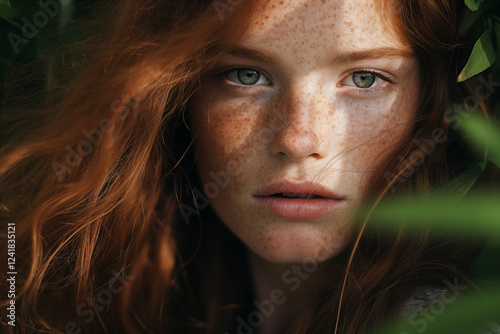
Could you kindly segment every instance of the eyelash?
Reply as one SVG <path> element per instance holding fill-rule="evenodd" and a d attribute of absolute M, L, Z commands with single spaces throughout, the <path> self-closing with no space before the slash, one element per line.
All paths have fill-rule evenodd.
<path fill-rule="evenodd" d="M 377 77 L 391 84 L 394 84 L 394 81 L 388 78 L 388 77 L 381 73 L 375 70 L 367 68 L 360 68 L 352 70 L 351 70 L 347 75 L 341 82 L 347 79 L 347 78 L 355 73 L 361 72 L 374 74 Z M 352 89 L 356 92 L 354 93 L 360 95 L 371 96 L 376 95 L 383 92 L 384 88 L 364 88 L 366 89 L 358 88 L 354 88 Z M 377 87 L 381 85 L 376 86 Z"/>
<path fill-rule="evenodd" d="M 374 74 L 374 75 L 383 80 L 392 84 L 395 82 L 383 74 L 375 70 L 366 68 L 359 68 L 350 71 L 347 75 L 341 82 L 347 79 L 347 78 L 355 73 L 361 72 Z M 227 76 L 228 73 L 235 71 L 244 69 L 249 70 L 253 70 L 259 72 L 267 78 L 269 77 L 265 72 L 259 69 L 250 67 L 242 66 L 231 66 L 233 67 L 222 69 L 221 73 L 214 75 L 218 78 Z M 371 96 L 376 95 L 382 92 L 385 88 L 351 88 L 354 90 L 354 94 L 359 95 Z M 235 83 L 230 84 L 232 88 L 239 89 L 249 89 L 247 88 L 255 85 L 242 85 Z M 273 85 L 270 79 L 271 84 L 269 85 Z M 225 78 L 229 81 L 231 80 Z"/>
<path fill-rule="evenodd" d="M 241 70 L 250 70 L 259 72 L 259 73 L 265 77 L 271 82 L 270 78 L 269 80 L 269 75 L 263 71 L 257 68 L 254 68 L 246 66 L 231 66 L 233 67 L 228 67 L 220 69 L 220 73 L 215 75 L 216 78 L 225 77 L 230 73 L 234 71 Z M 255 85 L 244 85 L 238 84 L 233 82 L 234 85 L 231 85 L 235 88 L 247 89 L 247 87 L 257 86 Z M 230 80 L 226 78 L 229 82 Z"/>

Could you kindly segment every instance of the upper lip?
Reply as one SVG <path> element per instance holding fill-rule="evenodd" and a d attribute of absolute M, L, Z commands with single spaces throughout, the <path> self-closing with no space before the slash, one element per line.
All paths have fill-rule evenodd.
<path fill-rule="evenodd" d="M 306 181 L 296 182 L 286 181 L 274 183 L 266 187 L 261 191 L 255 194 L 256 197 L 270 196 L 275 194 L 284 193 L 314 194 L 325 198 L 332 199 L 343 199 L 343 197 L 339 196 L 322 185 L 311 182 Z"/>

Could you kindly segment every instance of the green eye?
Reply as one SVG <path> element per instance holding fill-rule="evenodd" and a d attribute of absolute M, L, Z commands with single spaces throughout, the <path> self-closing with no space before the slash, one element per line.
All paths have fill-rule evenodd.
<path fill-rule="evenodd" d="M 245 70 L 238 70 L 237 75 L 240 82 L 246 85 L 253 85 L 257 83 L 259 81 L 260 77 L 260 73 L 256 71 L 244 69 Z"/>
<path fill-rule="evenodd" d="M 228 72 L 227 73 L 226 77 L 233 82 L 238 84 L 250 86 L 249 85 L 265 84 L 269 84 L 269 80 L 263 75 L 259 71 L 252 69 L 240 68 L 242 69 L 235 69 Z"/>
<path fill-rule="evenodd" d="M 359 88 L 368 88 L 372 86 L 375 81 L 376 77 L 374 74 L 367 72 L 357 72 L 353 73 L 353 83 Z"/>

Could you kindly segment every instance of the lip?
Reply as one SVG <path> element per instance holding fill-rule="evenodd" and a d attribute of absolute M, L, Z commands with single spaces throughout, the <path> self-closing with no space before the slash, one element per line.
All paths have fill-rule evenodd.
<path fill-rule="evenodd" d="M 346 199 L 334 193 L 321 185 L 310 182 L 288 182 L 273 183 L 253 196 L 258 205 L 270 213 L 282 218 L 296 220 L 307 220 L 319 218 L 335 211 Z M 323 197 L 321 198 L 311 198 L 307 199 L 274 197 L 272 195 L 277 193 L 300 193 L 304 194 L 309 193 Z"/>

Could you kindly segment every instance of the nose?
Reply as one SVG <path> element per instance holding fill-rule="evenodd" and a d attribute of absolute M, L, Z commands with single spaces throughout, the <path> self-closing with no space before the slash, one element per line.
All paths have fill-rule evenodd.
<path fill-rule="evenodd" d="M 295 162 L 301 161 L 309 157 L 318 159 L 326 156 L 329 148 L 328 134 L 332 132 L 328 130 L 328 100 L 322 92 L 320 85 L 310 80 L 307 84 L 290 86 L 287 92 L 284 93 L 284 99 L 276 111 L 280 118 L 280 124 L 278 132 L 275 135 L 269 145 L 269 149 L 272 155 L 280 159 L 288 159 Z"/>

